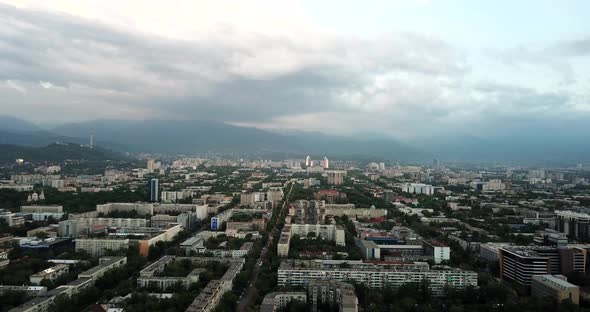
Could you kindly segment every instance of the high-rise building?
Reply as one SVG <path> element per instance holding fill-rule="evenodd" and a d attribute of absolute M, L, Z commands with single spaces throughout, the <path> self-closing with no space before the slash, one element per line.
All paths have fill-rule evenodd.
<path fill-rule="evenodd" d="M 324 155 L 323 164 L 323 168 L 325 169 L 329 169 L 329 161 L 327 157 L 325 156 Z"/>
<path fill-rule="evenodd" d="M 308 167 L 310 167 L 312 165 L 312 161 L 310 156 L 308 155 L 306 158 L 305 162 L 305 166 Z"/>
<path fill-rule="evenodd" d="M 147 172 L 149 173 L 153 173 L 156 169 L 156 163 L 154 159 L 148 159 L 147 164 Z"/>
<path fill-rule="evenodd" d="M 344 179 L 345 171 L 335 170 L 333 171 L 329 171 L 327 172 L 328 182 L 329 185 L 341 185 L 344 183 Z"/>
<path fill-rule="evenodd" d="M 585 242 L 590 240 L 590 214 L 584 213 L 580 213 L 572 211 L 555 211 L 557 219 L 557 229 L 558 231 L 567 235 L 569 239 L 577 240 Z"/>
<path fill-rule="evenodd" d="M 153 178 L 149 180 L 148 185 L 148 191 L 149 201 L 152 202 L 158 202 L 159 198 L 159 180 L 155 178 Z"/>

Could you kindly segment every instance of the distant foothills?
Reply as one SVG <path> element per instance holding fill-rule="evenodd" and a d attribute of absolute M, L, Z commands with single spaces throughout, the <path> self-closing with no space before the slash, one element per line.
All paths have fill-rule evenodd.
<path fill-rule="evenodd" d="M 587 162 L 590 154 L 590 139 L 578 140 L 579 136 L 543 136 L 529 137 L 516 135 L 510 138 L 496 139 L 475 138 L 467 135 L 463 137 L 442 137 L 403 142 L 382 136 L 350 137 L 301 132 L 292 134 L 283 134 L 252 128 L 240 127 L 218 122 L 197 120 L 192 121 L 148 120 L 97 120 L 64 124 L 50 128 L 43 128 L 31 122 L 8 116 L 0 116 L 0 144 L 4 144 L 37 147 L 44 147 L 56 142 L 63 142 L 79 144 L 89 144 L 90 134 L 94 134 L 94 145 L 118 152 L 170 154 L 171 155 L 204 153 L 209 152 L 230 155 L 258 155 L 276 158 L 303 157 L 308 154 L 322 156 L 327 154 L 332 158 L 378 159 L 423 162 L 436 158 L 446 161 L 467 161 L 484 162 L 495 161 L 520 163 L 525 162 L 537 162 L 566 163 Z"/>
<path fill-rule="evenodd" d="M 27 161 L 38 162 L 60 162 L 68 160 L 103 161 L 108 160 L 117 161 L 126 160 L 129 158 L 121 153 L 98 147 L 92 147 L 71 143 L 53 143 L 42 147 L 6 144 L 0 144 L 0 163 L 13 162 L 17 159 L 23 159 Z"/>

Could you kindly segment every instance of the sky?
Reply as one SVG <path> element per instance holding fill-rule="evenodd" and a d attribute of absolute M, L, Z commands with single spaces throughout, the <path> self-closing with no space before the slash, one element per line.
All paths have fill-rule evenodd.
<path fill-rule="evenodd" d="M 578 131 L 590 133 L 590 4 L 586 1 L 496 1 L 444 0 L 291 1 L 99 0 L 0 0 L 0 109 L 2 113 L 41 123 L 56 123 L 105 118 L 130 119 L 210 120 L 276 131 L 309 131 L 351 136 L 376 135 L 405 139 L 466 135 L 494 137 Z"/>

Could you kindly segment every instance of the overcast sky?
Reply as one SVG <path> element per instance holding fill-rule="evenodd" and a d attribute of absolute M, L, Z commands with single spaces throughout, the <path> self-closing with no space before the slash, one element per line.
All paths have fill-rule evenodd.
<path fill-rule="evenodd" d="M 277 130 L 308 130 L 349 135 L 376 133 L 402 138 L 463 133 L 478 135 L 538 130 L 549 124 L 556 129 L 577 125 L 581 131 L 590 130 L 590 3 L 586 1 L 471 1 L 436 0 L 332 1 L 230 1 L 66 0 L 36 1 L 0 0 L 0 113 L 40 122 L 55 122 L 110 118 L 139 119 L 204 119 Z"/>

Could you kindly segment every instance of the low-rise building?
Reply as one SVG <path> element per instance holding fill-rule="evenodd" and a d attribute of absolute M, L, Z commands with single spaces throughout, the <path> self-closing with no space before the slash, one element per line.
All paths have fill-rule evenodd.
<path fill-rule="evenodd" d="M 567 282 L 567 278 L 562 275 L 552 275 L 549 274 L 545 275 L 536 275 L 532 277 L 531 290 L 532 295 L 539 298 L 545 298 L 549 297 L 555 299 L 559 302 L 567 300 L 571 301 L 574 305 L 579 305 L 580 290 L 579 286 Z"/>
<path fill-rule="evenodd" d="M 29 277 L 31 284 L 36 285 L 40 285 L 43 280 L 53 281 L 64 274 L 69 273 L 69 265 L 60 264 L 44 270 L 34 274 Z"/>
<path fill-rule="evenodd" d="M 307 296 L 305 292 L 286 291 L 282 292 L 275 292 L 267 294 L 264 298 L 260 307 L 260 312 L 273 312 L 278 311 L 286 307 L 290 302 L 295 301 L 299 301 L 305 303 L 307 302 Z"/>

